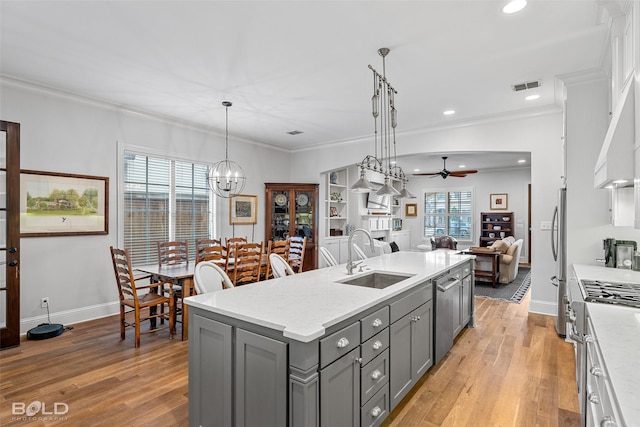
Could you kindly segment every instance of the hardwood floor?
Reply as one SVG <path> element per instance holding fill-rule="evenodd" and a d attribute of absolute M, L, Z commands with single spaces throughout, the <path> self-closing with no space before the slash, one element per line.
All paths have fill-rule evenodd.
<path fill-rule="evenodd" d="M 23 341 L 20 347 L 0 352 L 0 426 L 26 426 L 26 421 L 11 414 L 14 404 L 44 401 L 46 412 L 53 412 L 55 402 L 65 403 L 69 408 L 67 413 L 34 422 L 28 425 L 103 426 L 186 426 L 188 421 L 188 343 L 179 339 L 169 340 L 167 331 L 142 336 L 140 349 L 134 349 L 133 331 L 128 329 L 126 341 L 120 341 L 117 316 L 75 325 L 59 337 L 41 341 Z M 527 313 L 529 295 L 521 305 L 476 298 L 476 327 L 463 331 L 450 352 L 437 367 L 433 367 L 389 417 L 383 426 L 579 426 L 572 346 L 556 336 L 552 317 Z"/>

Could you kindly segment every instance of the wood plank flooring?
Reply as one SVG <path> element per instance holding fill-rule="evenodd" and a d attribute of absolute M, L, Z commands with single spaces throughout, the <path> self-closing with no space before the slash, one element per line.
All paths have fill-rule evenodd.
<path fill-rule="evenodd" d="M 117 316 L 75 325 L 59 337 L 41 341 L 23 341 L 20 347 L 0 352 L 0 426 L 89 426 L 188 426 L 188 343 L 177 338 L 169 341 L 167 331 L 142 336 L 141 348 L 134 349 L 133 331 L 129 328 L 126 341 L 120 341 Z M 520 304 L 476 298 L 476 328 L 463 330 L 452 350 L 438 366 L 432 368 L 385 422 L 383 426 L 579 426 L 572 346 L 556 336 L 552 317 L 527 313 L 528 297 Z M 55 401 L 68 404 L 68 414 L 44 415 L 45 419 L 32 421 L 11 415 L 14 404 L 44 401 L 46 412 L 52 412 Z"/>

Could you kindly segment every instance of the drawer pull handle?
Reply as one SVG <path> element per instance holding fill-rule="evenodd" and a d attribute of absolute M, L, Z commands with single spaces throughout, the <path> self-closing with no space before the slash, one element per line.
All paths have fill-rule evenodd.
<path fill-rule="evenodd" d="M 599 398 L 594 392 L 592 392 L 588 394 L 588 399 L 591 403 L 598 404 L 600 403 Z"/>
<path fill-rule="evenodd" d="M 382 414 L 382 410 L 380 407 L 376 406 L 371 411 L 371 416 L 375 418 L 376 417 L 380 416 L 381 412 Z"/>
<path fill-rule="evenodd" d="M 371 373 L 371 378 L 374 380 L 376 380 L 380 378 L 382 374 L 381 373 L 379 370 L 376 370 Z"/>
<path fill-rule="evenodd" d="M 617 425 L 614 418 L 611 416 L 604 416 L 600 424 L 601 427 L 616 427 Z"/>
<path fill-rule="evenodd" d="M 383 323 L 381 319 L 377 318 L 373 321 L 372 322 L 372 326 L 378 328 L 376 327 L 380 327 Z"/>
<path fill-rule="evenodd" d="M 348 346 L 349 344 L 349 340 L 345 337 L 343 337 L 338 340 L 336 345 L 337 345 L 338 348 L 344 348 Z"/>
<path fill-rule="evenodd" d="M 375 350 L 380 350 L 378 349 L 382 348 L 382 344 L 381 341 L 376 341 L 372 344 L 372 348 Z"/>
<path fill-rule="evenodd" d="M 591 367 L 590 372 L 593 376 L 598 377 L 602 375 L 603 373 L 602 368 L 598 365 L 596 365 Z"/>

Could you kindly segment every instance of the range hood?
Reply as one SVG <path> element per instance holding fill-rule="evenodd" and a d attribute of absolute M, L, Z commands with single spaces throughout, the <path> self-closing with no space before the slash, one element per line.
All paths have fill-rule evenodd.
<path fill-rule="evenodd" d="M 594 174 L 594 188 L 609 188 L 619 186 L 632 186 L 634 177 L 634 155 L 635 133 L 635 111 L 634 98 L 635 82 L 633 76 L 627 83 L 625 88 L 612 116 L 601 151 L 596 162 Z M 626 180 L 626 183 L 619 184 L 615 182 Z"/>

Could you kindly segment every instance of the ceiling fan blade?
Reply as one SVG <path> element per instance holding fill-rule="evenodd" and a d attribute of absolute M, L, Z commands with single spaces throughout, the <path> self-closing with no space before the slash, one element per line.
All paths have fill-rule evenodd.
<path fill-rule="evenodd" d="M 436 172 L 434 173 L 414 173 L 411 175 L 416 176 L 431 176 L 440 175 L 440 172 Z"/>
<path fill-rule="evenodd" d="M 477 172 L 477 170 L 467 170 L 463 171 L 456 171 L 450 172 L 450 175 L 453 176 L 457 176 L 461 175 L 465 176 L 468 174 L 478 173 Z"/>

